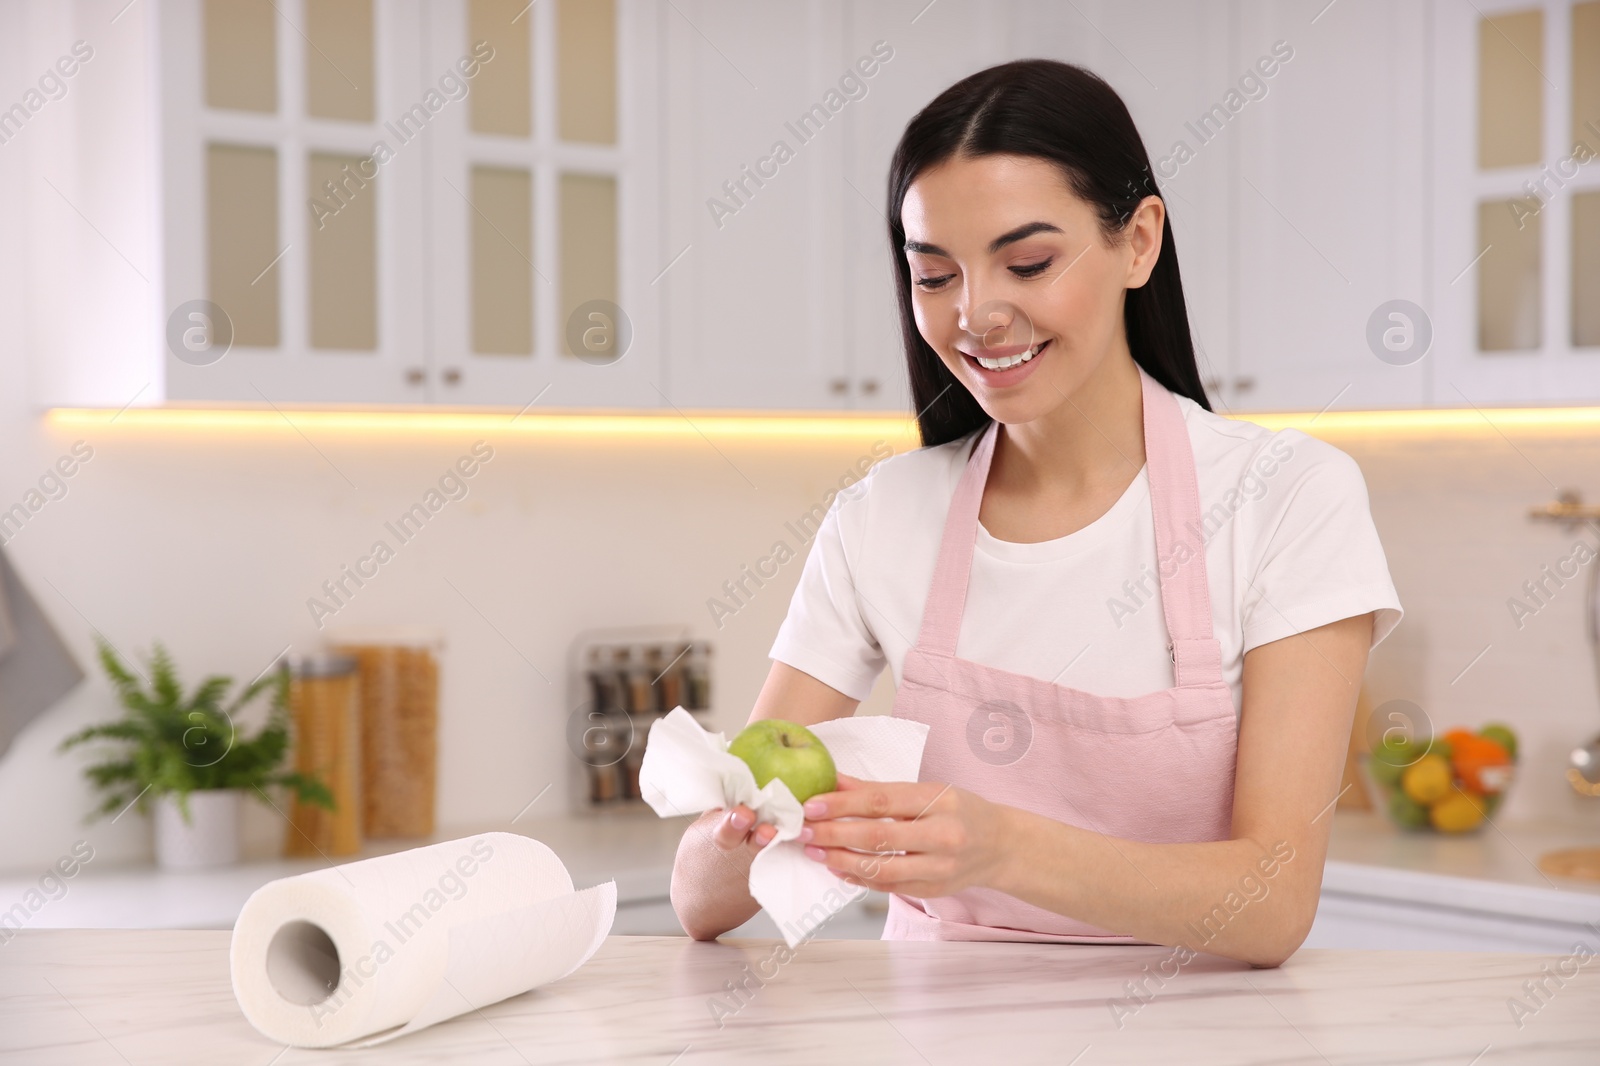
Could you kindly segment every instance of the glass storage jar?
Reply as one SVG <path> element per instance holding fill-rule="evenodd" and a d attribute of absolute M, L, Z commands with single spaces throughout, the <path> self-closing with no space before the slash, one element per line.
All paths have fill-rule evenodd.
<path fill-rule="evenodd" d="M 333 811 L 292 799 L 284 853 L 296 857 L 352 855 L 361 847 L 360 816 L 361 793 L 358 714 L 359 682 L 356 660 L 348 656 L 320 653 L 303 657 L 295 664 L 290 687 L 291 718 L 294 733 L 295 767 L 301 773 L 318 775 L 331 791 L 335 806 Z"/>
<path fill-rule="evenodd" d="M 329 638 L 337 652 L 357 661 L 360 683 L 359 709 L 362 788 L 362 832 L 365 839 L 426 838 L 434 833 L 437 777 L 439 667 L 437 653 L 442 647 L 442 638 L 432 629 L 391 628 L 341 631 Z"/>

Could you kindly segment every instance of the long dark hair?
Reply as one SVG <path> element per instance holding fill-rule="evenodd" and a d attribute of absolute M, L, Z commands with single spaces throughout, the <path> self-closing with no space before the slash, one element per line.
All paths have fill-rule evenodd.
<path fill-rule="evenodd" d="M 900 218 L 909 185 L 926 170 L 959 154 L 971 157 L 1003 153 L 1037 157 L 1057 164 L 1076 195 L 1097 209 L 1102 236 L 1109 244 L 1123 239 L 1126 222 L 1145 196 L 1161 194 L 1152 177 L 1147 152 L 1123 100 L 1104 80 L 1084 68 L 1048 59 L 1027 59 L 1000 64 L 972 74 L 944 91 L 909 121 L 890 163 L 887 218 L 908 373 L 923 446 L 953 441 L 989 424 L 990 418 L 967 388 L 956 379 L 917 329 L 912 306 L 912 280 L 904 249 L 906 235 Z M 1164 219 L 1161 250 L 1146 285 L 1126 291 L 1124 323 L 1132 357 L 1155 381 L 1211 411 L 1196 364 L 1170 217 Z"/>

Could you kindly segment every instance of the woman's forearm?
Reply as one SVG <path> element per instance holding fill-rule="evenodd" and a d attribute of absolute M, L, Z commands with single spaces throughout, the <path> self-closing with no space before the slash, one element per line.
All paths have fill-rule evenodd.
<path fill-rule="evenodd" d="M 1295 865 L 1296 849 L 1287 841 L 1260 843 L 1247 839 L 1197 843 L 1155 844 L 1115 838 L 1062 823 L 1028 811 L 1007 807 L 1012 842 L 991 886 L 1029 903 L 1137 939 L 1246 961 L 1258 966 L 1277 966 L 1300 946 L 1315 912 L 1321 874 Z"/>
<path fill-rule="evenodd" d="M 748 892 L 749 869 L 754 855 L 747 846 L 725 851 L 716 846 L 711 835 L 718 819 L 726 816 L 726 811 L 707 811 L 687 828 L 677 850 L 670 887 L 670 898 L 680 923 L 691 937 L 698 940 L 713 939 L 749 920 L 761 908 Z"/>

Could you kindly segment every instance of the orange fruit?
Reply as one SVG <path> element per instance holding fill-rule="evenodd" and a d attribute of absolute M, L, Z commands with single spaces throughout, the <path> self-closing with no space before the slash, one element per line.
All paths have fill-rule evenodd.
<path fill-rule="evenodd" d="M 1464 786 L 1478 793 L 1500 792 L 1509 782 L 1512 757 L 1498 741 L 1476 734 L 1464 733 L 1452 741 L 1452 769 Z"/>

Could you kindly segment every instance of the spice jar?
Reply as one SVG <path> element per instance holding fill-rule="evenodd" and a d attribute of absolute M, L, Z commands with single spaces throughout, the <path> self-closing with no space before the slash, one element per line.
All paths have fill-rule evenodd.
<path fill-rule="evenodd" d="M 587 767 L 589 784 L 589 802 L 594 805 L 607 804 L 625 797 L 626 769 L 621 765 L 632 737 L 632 727 L 628 716 L 623 711 L 589 708 L 580 721 L 575 752 Z"/>
<path fill-rule="evenodd" d="M 683 659 L 690 649 L 690 645 L 684 644 L 673 648 L 673 659 L 661 676 L 659 681 L 660 699 L 659 706 L 662 711 L 668 712 L 682 705 L 685 699 L 683 689 L 684 668 Z"/>
<path fill-rule="evenodd" d="M 671 709 L 671 704 L 663 704 L 664 690 L 662 683 L 665 672 L 665 659 L 661 645 L 650 645 L 645 649 L 644 656 L 645 669 L 644 674 L 649 690 L 649 712 L 663 712 Z"/>
<path fill-rule="evenodd" d="M 696 642 L 692 647 L 686 662 L 685 677 L 688 701 L 686 705 L 688 710 L 704 710 L 710 708 L 710 662 L 711 646 L 704 642 Z"/>
<path fill-rule="evenodd" d="M 612 676 L 614 680 L 618 696 L 617 709 L 624 712 L 632 712 L 634 696 L 631 681 L 632 674 L 631 649 L 625 646 L 618 645 L 611 647 Z"/>
<path fill-rule="evenodd" d="M 315 774 L 328 786 L 336 806 L 332 810 L 292 800 L 284 853 L 295 857 L 351 855 L 360 850 L 360 772 L 358 714 L 359 680 L 355 659 L 338 654 L 316 654 L 299 659 L 291 679 L 290 702 L 295 745 L 295 768 L 302 774 Z"/>
<path fill-rule="evenodd" d="M 603 714 L 621 708 L 621 695 L 614 671 L 610 669 L 609 661 L 602 655 L 602 646 L 596 645 L 590 647 L 587 652 L 586 675 L 592 706 Z"/>
<path fill-rule="evenodd" d="M 624 651 L 625 660 L 628 664 L 627 681 L 629 689 L 629 711 L 634 714 L 647 714 L 655 710 L 654 695 L 651 683 L 652 675 L 649 668 L 645 646 L 639 645 Z"/>

